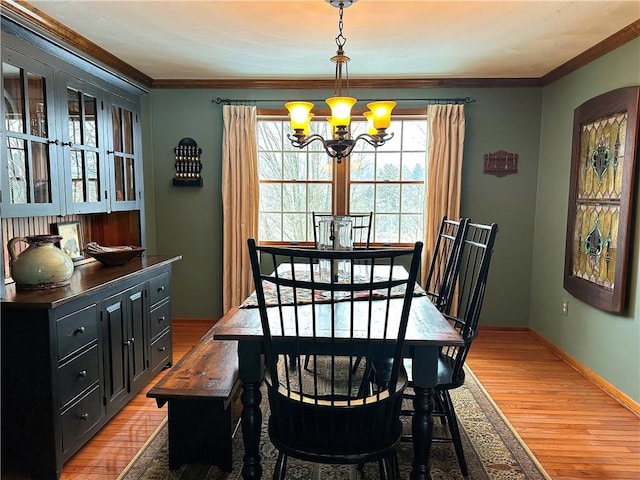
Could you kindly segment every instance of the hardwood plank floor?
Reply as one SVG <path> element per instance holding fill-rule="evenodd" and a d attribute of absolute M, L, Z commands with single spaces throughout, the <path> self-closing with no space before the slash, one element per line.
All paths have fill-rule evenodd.
<path fill-rule="evenodd" d="M 527 332 L 497 331 L 482 331 L 470 350 L 467 362 L 496 403 L 553 480 L 593 479 L 614 480 L 640 479 L 640 417 L 606 393 L 537 341 Z"/>
<path fill-rule="evenodd" d="M 595 479 L 602 480 L 640 480 L 640 418 L 601 390 L 525 332 L 482 331 L 471 350 L 468 361 L 474 372 L 549 474 L 555 480 Z M 146 393 L 160 377 L 162 372 L 64 466 L 60 480 L 115 480 L 166 415 L 166 406 L 159 410 L 154 400 L 146 398 Z M 176 321 L 174 325 L 174 362 L 182 357 L 188 350 L 210 328 L 211 323 L 200 321 Z"/>

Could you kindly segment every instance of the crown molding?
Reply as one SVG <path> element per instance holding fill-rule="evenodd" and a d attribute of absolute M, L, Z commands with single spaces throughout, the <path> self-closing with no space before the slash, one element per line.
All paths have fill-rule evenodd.
<path fill-rule="evenodd" d="M 63 47 L 71 47 L 75 54 L 92 63 L 98 62 L 111 69 L 148 88 L 152 85 L 152 78 L 70 29 L 31 5 L 21 0 L 1 0 L 2 15 L 17 22 L 22 26 L 41 36 L 46 40 Z"/>
<path fill-rule="evenodd" d="M 33 27 L 46 34 L 49 40 L 60 41 L 74 48 L 89 60 L 93 59 L 143 85 L 149 88 L 165 89 L 174 88 L 186 89 L 191 88 L 226 89 L 331 89 L 334 85 L 334 79 L 321 80 L 305 79 L 153 79 L 47 15 L 43 12 L 22 0 L 0 0 L 3 10 L 2 14 L 9 13 L 9 17 L 20 21 L 22 25 Z M 400 78 L 378 79 L 349 79 L 350 87 L 382 89 L 422 88 L 523 87 L 538 87 L 547 85 L 640 36 L 640 19 L 539 78 Z"/>
<path fill-rule="evenodd" d="M 541 77 L 542 85 L 546 86 L 604 55 L 629 42 L 640 36 L 640 18 L 618 32 L 605 39 L 572 59 Z"/>
<path fill-rule="evenodd" d="M 540 86 L 540 79 L 534 78 L 400 78 L 378 79 L 357 79 L 349 78 L 349 87 L 353 89 L 363 88 L 378 89 L 426 88 L 487 87 L 523 87 Z M 211 79 L 207 80 L 193 79 L 159 79 L 153 81 L 151 87 L 159 89 L 168 88 L 201 88 L 224 89 L 334 89 L 335 80 L 285 79 Z"/>

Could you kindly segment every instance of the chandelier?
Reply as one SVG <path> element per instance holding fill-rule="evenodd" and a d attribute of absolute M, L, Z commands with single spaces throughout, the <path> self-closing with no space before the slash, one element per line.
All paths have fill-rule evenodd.
<path fill-rule="evenodd" d="M 293 134 L 288 134 L 289 139 L 294 147 L 303 148 L 315 141 L 320 141 L 328 155 L 339 163 L 349 155 L 358 141 L 363 140 L 376 148 L 383 145 L 394 136 L 386 131 L 390 124 L 392 110 L 397 102 L 389 101 L 377 101 L 366 104 L 369 110 L 363 114 L 367 122 L 367 132 L 359 135 L 355 138 L 351 138 L 349 127 L 351 119 L 351 109 L 358 99 L 349 96 L 348 75 L 347 63 L 350 59 L 345 55 L 344 50 L 346 39 L 343 35 L 343 10 L 358 0 L 325 0 L 339 9 L 339 33 L 335 40 L 338 48 L 336 54 L 330 60 L 336 64 L 334 95 L 326 100 L 331 110 L 331 116 L 326 119 L 331 126 L 332 138 L 326 140 L 319 134 L 309 134 L 309 125 L 314 114 L 310 112 L 315 105 L 301 100 L 284 104 L 289 112 Z M 342 94 L 343 84 L 346 91 L 346 97 Z"/>

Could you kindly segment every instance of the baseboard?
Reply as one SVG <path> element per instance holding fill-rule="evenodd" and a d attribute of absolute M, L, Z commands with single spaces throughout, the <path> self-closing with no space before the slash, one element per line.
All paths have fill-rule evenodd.
<path fill-rule="evenodd" d="M 175 318 L 175 316 L 172 320 L 173 324 L 186 325 L 205 325 L 213 326 L 219 319 L 207 318 Z"/>
<path fill-rule="evenodd" d="M 531 328 L 524 326 L 520 327 L 520 326 L 487 325 L 479 325 L 478 328 L 479 331 L 503 332 L 518 333 L 529 333 Z"/>
<path fill-rule="evenodd" d="M 626 394 L 562 350 L 545 337 L 529 327 L 491 326 L 479 326 L 479 331 L 484 331 L 522 333 L 528 333 L 533 338 L 544 346 L 566 363 L 606 393 L 611 396 L 621 404 L 636 414 L 640 416 L 640 404 Z"/>

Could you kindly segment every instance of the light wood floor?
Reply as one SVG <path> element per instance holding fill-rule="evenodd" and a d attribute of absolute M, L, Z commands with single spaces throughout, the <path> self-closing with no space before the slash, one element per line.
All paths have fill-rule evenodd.
<path fill-rule="evenodd" d="M 475 342 L 468 361 L 474 372 L 541 463 L 554 480 L 596 479 L 601 480 L 640 480 L 640 418 L 614 400 L 535 340 L 526 332 L 483 331 Z M 153 400 L 146 398 L 146 392 L 156 381 L 155 379 L 82 449 L 65 464 L 60 480 L 111 480 L 115 479 L 166 415 L 166 406 L 159 410 Z M 174 361 L 180 358 L 210 327 L 209 323 L 177 321 L 174 326 Z"/>
<path fill-rule="evenodd" d="M 554 480 L 592 479 L 605 480 L 640 480 L 640 417 L 619 403 L 534 339 L 526 332 L 505 332 L 481 331 L 469 354 L 468 364 L 529 448 Z"/>

